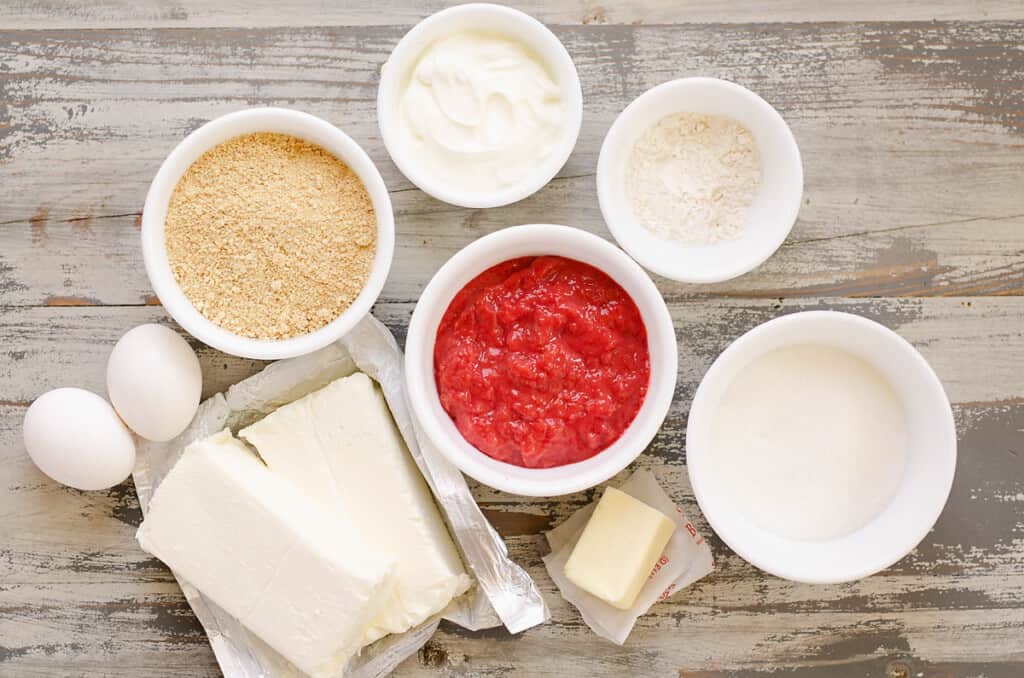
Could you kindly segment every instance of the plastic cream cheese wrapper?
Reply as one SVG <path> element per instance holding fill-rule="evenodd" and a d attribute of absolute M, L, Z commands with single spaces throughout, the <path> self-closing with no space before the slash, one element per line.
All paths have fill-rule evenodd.
<path fill-rule="evenodd" d="M 190 443 L 229 427 L 235 432 L 274 410 L 355 371 L 363 371 L 380 384 L 391 413 L 414 460 L 442 509 L 451 533 L 476 584 L 468 593 L 454 600 L 444 612 L 405 633 L 387 636 L 367 647 L 337 674 L 357 678 L 383 677 L 430 640 L 442 617 L 472 631 L 504 625 L 514 634 L 544 622 L 550 615 L 537 587 L 528 574 L 508 558 L 506 547 L 479 509 L 461 473 L 433 448 L 418 443 L 405 393 L 401 352 L 389 330 L 370 315 L 339 341 L 311 354 L 273 363 L 259 373 L 204 401 L 188 429 L 170 442 L 142 441 L 133 477 L 144 515 L 154 490 Z M 177 581 L 209 638 L 225 678 L 266 678 L 270 676 L 302 676 L 293 666 L 185 581 Z"/>
<path fill-rule="evenodd" d="M 580 509 L 558 526 L 545 534 L 552 552 L 543 558 L 546 568 L 564 598 L 578 608 L 586 624 L 598 635 L 620 645 L 626 641 L 637 619 L 648 611 L 652 605 L 709 574 L 715 568 L 711 550 L 678 506 L 673 503 L 649 471 L 638 469 L 618 489 L 659 511 L 675 522 L 676 529 L 660 559 L 654 564 L 650 577 L 641 590 L 631 609 L 620 610 L 584 591 L 568 580 L 564 573 L 565 565 L 596 506 L 596 501 Z"/>

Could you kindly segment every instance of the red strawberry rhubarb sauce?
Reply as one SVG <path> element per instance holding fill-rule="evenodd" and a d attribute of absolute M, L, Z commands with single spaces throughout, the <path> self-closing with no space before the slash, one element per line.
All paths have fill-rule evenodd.
<path fill-rule="evenodd" d="M 439 324 L 434 351 L 434 370 L 441 403 L 467 441 L 492 458 L 523 467 L 542 468 L 559 466 L 588 459 L 614 443 L 632 423 L 646 395 L 650 374 L 646 331 L 637 305 L 616 281 L 592 266 L 563 257 L 545 256 L 513 259 L 490 268 L 468 283 L 453 299 Z"/>

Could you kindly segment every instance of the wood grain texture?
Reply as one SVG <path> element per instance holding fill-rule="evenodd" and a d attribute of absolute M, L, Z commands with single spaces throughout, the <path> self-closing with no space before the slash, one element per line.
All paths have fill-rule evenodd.
<path fill-rule="evenodd" d="M 408 318 L 424 284 L 445 259 L 474 238 L 515 223 L 565 222 L 608 237 L 596 203 L 594 169 L 602 137 L 618 112 L 645 88 L 677 76 L 714 75 L 745 83 L 779 108 L 795 131 L 806 168 L 805 206 L 787 244 L 759 270 L 728 283 L 693 287 L 660 280 L 681 342 L 677 396 L 665 425 L 638 465 L 651 469 L 709 537 L 719 564 L 714 575 L 651 610 L 623 649 L 598 640 L 559 596 L 542 568 L 543 532 L 594 497 L 592 491 L 551 500 L 527 500 L 473 484 L 475 495 L 519 562 L 535 576 L 553 610 L 553 621 L 512 639 L 502 630 L 472 633 L 447 625 L 397 672 L 402 676 L 833 676 L 1020 677 L 1024 672 L 1024 189 L 1024 6 L 992 0 L 859 2 L 608 2 L 520 3 L 555 29 L 577 63 L 586 96 L 584 125 L 577 148 L 558 178 L 536 195 L 513 206 L 483 211 L 454 208 L 424 196 L 399 174 L 381 145 L 374 112 L 378 68 L 409 25 L 441 4 L 396 2 L 248 1 L 9 0 L 0 4 L 0 676 L 219 676 L 206 639 L 165 567 L 137 548 L 132 535 L 142 516 L 131 484 L 92 494 L 62 488 L 42 476 L 24 455 L 20 422 L 31 399 L 52 387 L 75 385 L 102 392 L 105 357 L 120 334 L 141 322 L 169 322 L 145 279 L 138 240 L 140 210 L 149 181 L 171 146 L 207 119 L 248 106 L 274 104 L 304 109 L 340 125 L 367 148 L 392 191 L 399 237 L 393 271 L 375 312 L 403 342 Z M 948 507 L 921 546 L 895 566 L 860 583 L 823 587 L 797 585 L 762 574 L 729 552 L 701 520 L 686 474 L 684 431 L 690 400 L 711 360 L 737 335 L 779 314 L 823 307 L 872 317 L 909 338 L 935 367 L 955 407 L 961 459 Z M 230 357 L 193 342 L 204 368 L 204 396 L 260 370 L 262 363 Z"/>
<path fill-rule="evenodd" d="M 214 3 L 202 0 L 106 0 L 97 3 L 86 0 L 9 0 L 0 6 L 0 25 L 18 29 L 178 27 L 253 27 L 363 25 L 409 25 L 453 3 L 436 0 L 421 0 L 413 4 L 402 0 L 327 2 L 320 0 L 291 0 L 286 12 L 276 0 L 224 0 Z M 987 20 L 1019 18 L 1019 8 L 1003 0 L 895 0 L 883 3 L 828 0 L 813 2 L 789 0 L 768 3 L 746 0 L 724 3 L 711 0 L 634 0 L 630 2 L 606 2 L 599 0 L 567 0 L 559 2 L 530 0 L 504 3 L 530 13 L 545 23 L 594 25 L 611 24 L 741 23 L 760 22 Z"/>
<path fill-rule="evenodd" d="M 1024 297 L 998 298 L 832 300 L 827 307 L 876 318 L 911 340 L 934 365 L 955 404 L 961 459 L 951 501 L 935 529 L 913 554 L 885 572 L 858 583 L 824 587 L 798 585 L 764 575 L 731 554 L 707 529 L 693 500 L 685 470 L 684 433 L 688 403 L 705 369 L 732 337 L 779 314 L 822 307 L 820 300 L 709 300 L 670 304 L 681 342 L 678 396 L 666 424 L 638 465 L 651 469 L 710 538 L 719 564 L 715 575 L 655 608 L 640 624 L 625 649 L 598 641 L 556 592 L 541 565 L 543 531 L 594 497 L 591 491 L 553 500 L 528 500 L 474 485 L 475 494 L 507 540 L 513 555 L 539 582 L 554 614 L 552 622 L 511 641 L 500 630 L 474 634 L 446 625 L 419 657 L 404 664 L 398 675 L 624 675 L 683 675 L 692 670 L 758 675 L 774 670 L 838 667 L 841 675 L 884 675 L 885 666 L 897 660 L 933 675 L 1018 675 L 1024 665 L 1024 649 L 1019 642 L 1024 624 L 1024 482 L 1019 455 L 1024 454 L 1024 409 L 1019 374 L 1002 368 L 1024 353 Z M 20 419 L 28 402 L 41 391 L 70 382 L 102 392 L 104 358 L 122 331 L 141 322 L 166 321 L 159 307 L 7 309 L 0 318 L 0 346 L 8 347 L 8 368 L 0 369 L 0 457 L 0 644 L 4 649 L 0 670 L 16 675 L 50 675 L 59 666 L 79 675 L 140 675 L 132 662 L 153 663 L 157 675 L 215 674 L 206 641 L 165 569 L 137 548 L 131 536 L 141 517 L 131 486 L 121 486 L 105 493 L 84 493 L 59 487 L 39 474 L 20 448 Z M 209 394 L 257 370 L 261 365 L 199 347 Z M 375 311 L 402 339 L 411 303 L 381 303 Z"/>
<path fill-rule="evenodd" d="M 558 178 L 533 197 L 506 208 L 476 211 L 447 206 L 415 190 L 390 162 L 375 126 L 375 93 L 379 66 L 402 33 L 395 27 L 240 30 L 74 31 L 19 31 L 0 35 L 0 144 L 0 182 L 8 190 L 0 209 L 0 284 L 5 304 L 67 303 L 69 297 L 104 304 L 143 304 L 151 293 L 142 268 L 135 230 L 147 186 L 163 157 L 182 136 L 213 116 L 251 105 L 275 104 L 305 109 L 340 125 L 366 146 L 393 192 L 399 236 L 395 270 L 383 295 L 392 300 L 414 299 L 431 272 L 468 240 L 507 225 L 535 221 L 566 222 L 607 235 L 597 206 L 594 169 L 602 137 L 617 113 L 645 88 L 680 75 L 714 74 L 747 84 L 779 107 L 793 128 L 803 153 L 806 178 L 805 204 L 787 246 L 754 275 L 712 286 L 687 286 L 661 281 L 666 294 L 674 298 L 706 294 L 769 297 L 816 294 L 831 296 L 1004 295 L 1024 291 L 1024 196 L 1024 90 L 1004 85 L 1024 79 L 1024 23 L 990 23 L 555 27 L 576 60 L 585 89 L 585 123 L 575 152 Z"/>

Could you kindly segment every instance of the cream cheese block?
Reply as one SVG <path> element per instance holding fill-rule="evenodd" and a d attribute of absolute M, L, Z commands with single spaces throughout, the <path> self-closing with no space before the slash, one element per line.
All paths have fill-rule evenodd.
<path fill-rule="evenodd" d="M 271 472 L 295 485 L 328 512 L 349 519 L 369 549 L 396 560 L 396 585 L 389 603 L 364 633 L 365 644 L 391 633 L 401 633 L 444 609 L 454 597 L 466 591 L 471 583 L 429 490 L 397 430 L 382 394 L 367 375 L 357 372 L 281 408 L 239 433 L 257 449 Z"/>
<path fill-rule="evenodd" d="M 564 571 L 566 578 L 580 588 L 619 609 L 627 610 L 632 607 L 640 591 L 651 575 L 652 570 L 675 531 L 675 523 L 661 512 L 622 491 L 609 487 L 600 500 L 565 565 Z"/>
<path fill-rule="evenodd" d="M 362 645 L 366 629 L 390 601 L 394 583 L 392 563 L 377 549 L 368 548 L 347 522 L 324 512 L 283 479 L 269 471 L 249 449 L 226 430 L 191 445 L 156 490 L 136 538 L 144 550 L 157 557 L 306 674 L 317 677 L 334 674 Z"/>

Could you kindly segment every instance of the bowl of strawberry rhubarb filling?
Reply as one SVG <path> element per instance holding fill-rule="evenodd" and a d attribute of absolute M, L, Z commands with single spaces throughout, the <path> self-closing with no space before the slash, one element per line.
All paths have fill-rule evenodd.
<path fill-rule="evenodd" d="M 556 496 L 590 488 L 617 474 L 641 454 L 660 428 L 673 397 L 678 366 L 676 337 L 667 307 L 650 277 L 619 248 L 588 232 L 565 226 L 537 224 L 507 228 L 479 239 L 453 256 L 430 281 L 413 312 L 406 343 L 406 376 L 411 404 L 419 427 L 433 445 L 466 474 L 496 489 L 527 496 Z"/>

